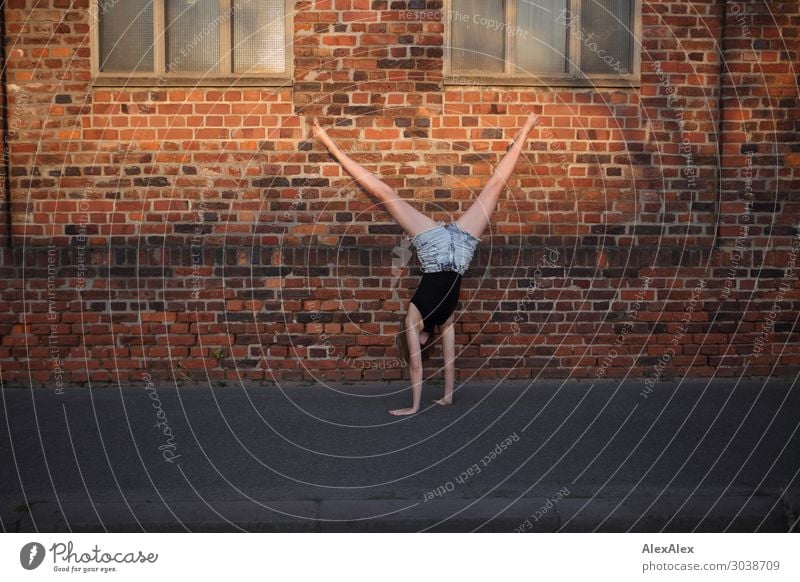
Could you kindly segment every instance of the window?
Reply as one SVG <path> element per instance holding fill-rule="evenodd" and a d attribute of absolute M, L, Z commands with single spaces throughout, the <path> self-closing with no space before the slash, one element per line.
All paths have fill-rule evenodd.
<path fill-rule="evenodd" d="M 94 11 L 93 25 L 93 69 L 95 81 L 100 83 L 134 85 L 140 82 L 149 84 L 156 80 L 168 84 L 284 84 L 291 76 L 291 0 L 96 0 L 91 4 Z"/>
<path fill-rule="evenodd" d="M 639 74 L 641 0 L 447 0 L 446 24 L 447 29 L 445 77 L 447 82 L 457 84 L 523 84 L 606 85 L 628 86 L 638 82 Z"/>

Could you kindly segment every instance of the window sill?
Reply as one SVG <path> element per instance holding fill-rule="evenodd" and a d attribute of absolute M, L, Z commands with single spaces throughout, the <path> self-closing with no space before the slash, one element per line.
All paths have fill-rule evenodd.
<path fill-rule="evenodd" d="M 538 77 L 485 76 L 474 76 L 464 75 L 462 76 L 446 76 L 443 80 L 443 85 L 454 86 L 516 86 L 549 87 L 596 88 L 640 88 L 641 82 L 639 78 L 612 78 Z"/>
<path fill-rule="evenodd" d="M 251 87 L 255 86 L 272 87 L 292 87 L 294 80 L 289 77 L 252 76 L 246 77 L 213 77 L 205 76 L 189 77 L 117 75 L 103 75 L 92 78 L 91 87 L 146 87 L 150 88 L 175 87 Z"/>

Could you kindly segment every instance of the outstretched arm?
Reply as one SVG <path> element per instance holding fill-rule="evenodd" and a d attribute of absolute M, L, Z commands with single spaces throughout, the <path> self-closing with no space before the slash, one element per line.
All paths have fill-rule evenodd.
<path fill-rule="evenodd" d="M 442 335 L 442 348 L 444 363 L 444 371 L 445 381 L 444 394 L 443 398 L 434 402 L 443 405 L 448 405 L 452 404 L 455 379 L 455 333 L 453 323 L 446 323 Z"/>
<path fill-rule="evenodd" d="M 412 407 L 390 410 L 390 414 L 400 416 L 414 414 L 419 411 L 422 391 L 423 375 L 423 367 L 421 355 L 421 349 L 416 328 L 420 324 L 408 325 L 405 330 L 409 354 L 410 373 L 412 386 Z"/>

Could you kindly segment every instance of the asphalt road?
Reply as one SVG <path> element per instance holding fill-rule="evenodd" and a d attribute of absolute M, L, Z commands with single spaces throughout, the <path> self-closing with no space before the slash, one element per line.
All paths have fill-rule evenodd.
<path fill-rule="evenodd" d="M 424 411 L 412 417 L 392 417 L 386 410 L 407 405 L 411 393 L 404 384 L 219 387 L 156 385 L 67 389 L 60 395 L 53 389 L 5 389 L 0 392 L 0 518 L 3 531 L 582 531 L 799 531 L 800 501 L 800 389 L 792 379 L 690 380 L 661 382 L 644 398 L 641 378 L 620 383 L 613 380 L 487 384 L 458 386 L 453 407 L 431 405 L 442 389 L 428 384 L 423 395 Z"/>

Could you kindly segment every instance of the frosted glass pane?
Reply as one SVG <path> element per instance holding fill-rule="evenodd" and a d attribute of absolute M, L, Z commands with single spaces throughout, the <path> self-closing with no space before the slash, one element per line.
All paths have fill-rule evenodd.
<path fill-rule="evenodd" d="M 584 73 L 626 74 L 632 72 L 631 60 L 632 20 L 632 0 L 583 0 L 580 21 L 585 40 L 581 47 L 581 68 Z"/>
<path fill-rule="evenodd" d="M 567 62 L 567 0 L 519 0 L 517 6 L 517 28 L 515 34 L 517 46 L 517 74 L 563 73 L 568 71 Z"/>
<path fill-rule="evenodd" d="M 232 4 L 232 31 L 233 35 L 232 48 L 233 72 L 238 73 L 280 73 L 285 71 L 286 42 L 284 24 L 285 0 L 264 0 L 257 2 L 250 0 L 234 0 Z"/>
<path fill-rule="evenodd" d="M 100 70 L 104 72 L 152 72 L 154 68 L 153 35 L 153 0 L 101 0 L 98 5 L 99 27 L 99 50 Z"/>
<path fill-rule="evenodd" d="M 202 72 L 215 72 L 219 71 L 220 47 L 220 32 L 221 22 L 218 0 L 165 0 L 165 28 L 166 70 L 170 72 L 183 71 Z"/>
<path fill-rule="evenodd" d="M 506 31 L 503 0 L 453 0 L 453 10 L 451 16 L 451 67 L 454 72 L 466 71 L 495 73 L 504 71 L 505 36 Z"/>

